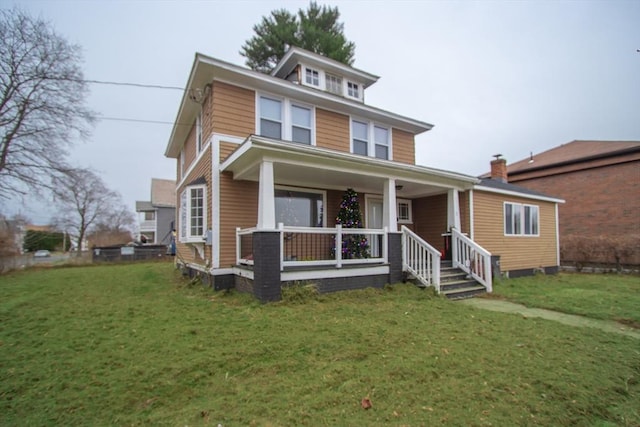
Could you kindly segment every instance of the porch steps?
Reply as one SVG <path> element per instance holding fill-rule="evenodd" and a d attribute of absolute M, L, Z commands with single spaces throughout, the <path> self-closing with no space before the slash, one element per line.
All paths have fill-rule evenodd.
<path fill-rule="evenodd" d="M 486 293 L 486 288 L 474 279 L 467 276 L 465 272 L 457 268 L 452 267 L 451 261 L 442 261 L 440 273 L 440 293 L 444 295 L 449 299 L 456 300 L 469 298 Z M 413 277 L 410 276 L 407 278 L 420 287 L 425 287 Z"/>

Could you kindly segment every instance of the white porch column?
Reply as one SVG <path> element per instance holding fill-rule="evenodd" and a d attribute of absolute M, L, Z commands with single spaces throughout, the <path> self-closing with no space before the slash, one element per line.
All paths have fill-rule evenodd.
<path fill-rule="evenodd" d="M 264 229 L 276 229 L 275 216 L 274 178 L 273 167 L 273 163 L 268 161 L 263 161 L 260 165 L 259 192 L 258 209 L 258 216 L 257 227 L 259 230 Z"/>
<path fill-rule="evenodd" d="M 390 178 L 384 183 L 383 194 L 383 228 L 386 227 L 390 231 L 395 233 L 398 229 L 397 223 L 396 200 L 396 196 L 395 179 Z"/>
<path fill-rule="evenodd" d="M 448 229 L 455 228 L 461 232 L 460 208 L 459 205 L 459 195 L 457 189 L 450 189 L 448 192 L 448 208 L 447 221 Z"/>

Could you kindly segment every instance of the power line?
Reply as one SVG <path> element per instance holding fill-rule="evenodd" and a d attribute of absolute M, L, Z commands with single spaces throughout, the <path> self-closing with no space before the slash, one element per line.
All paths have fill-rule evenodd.
<path fill-rule="evenodd" d="M 178 123 L 163 121 L 154 120 L 138 119 L 128 118 L 116 117 L 98 116 L 98 120 L 117 121 L 139 123 L 159 124 L 168 125 L 189 126 L 193 126 L 193 123 L 189 124 L 183 123 Z"/>
<path fill-rule="evenodd" d="M 124 86 L 138 87 L 145 88 L 164 89 L 185 91 L 186 89 L 181 87 L 160 85 L 146 84 L 126 82 L 101 81 L 99 80 L 77 79 L 76 80 L 68 79 L 66 80 L 73 80 L 71 81 L 99 84 L 109 85 Z"/>

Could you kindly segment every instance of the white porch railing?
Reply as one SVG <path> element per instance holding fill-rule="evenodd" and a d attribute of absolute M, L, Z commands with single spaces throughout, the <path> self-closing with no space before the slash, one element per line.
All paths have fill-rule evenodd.
<path fill-rule="evenodd" d="M 457 267 L 464 271 L 480 283 L 485 286 L 487 292 L 492 292 L 491 259 L 491 253 L 454 228 L 451 229 L 452 239 L 452 261 L 453 267 Z"/>
<path fill-rule="evenodd" d="M 290 227 L 279 224 L 276 231 L 280 233 L 280 249 L 281 271 L 286 267 L 297 267 L 332 266 L 340 269 L 343 265 L 358 264 L 379 264 L 388 262 L 388 256 L 387 229 L 343 228 L 340 224 L 333 228 L 305 227 Z M 236 228 L 236 260 L 237 264 L 254 265 L 252 235 L 257 228 L 240 229 Z M 354 244 L 360 243 L 369 247 L 369 258 L 345 258 L 343 251 L 343 244 L 349 237 L 355 237 Z"/>
<path fill-rule="evenodd" d="M 405 226 L 402 226 L 402 245 L 403 251 L 402 255 L 403 271 L 407 271 L 414 275 L 420 282 L 426 286 L 433 286 L 439 294 L 440 290 L 440 263 L 441 253 Z"/>

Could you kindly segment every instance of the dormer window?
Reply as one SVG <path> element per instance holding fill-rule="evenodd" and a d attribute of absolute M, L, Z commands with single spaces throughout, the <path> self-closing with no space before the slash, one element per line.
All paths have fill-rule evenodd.
<path fill-rule="evenodd" d="M 360 99 L 360 88 L 358 84 L 351 82 L 347 82 L 347 92 L 348 96 L 353 98 Z"/>
<path fill-rule="evenodd" d="M 325 82 L 326 80 L 326 89 L 327 91 L 338 95 L 342 95 L 342 80 L 340 77 L 336 76 L 326 73 Z"/>
<path fill-rule="evenodd" d="M 305 67 L 305 80 L 306 84 L 314 86 L 319 86 L 320 84 L 319 72 L 316 70 L 309 68 Z"/>

